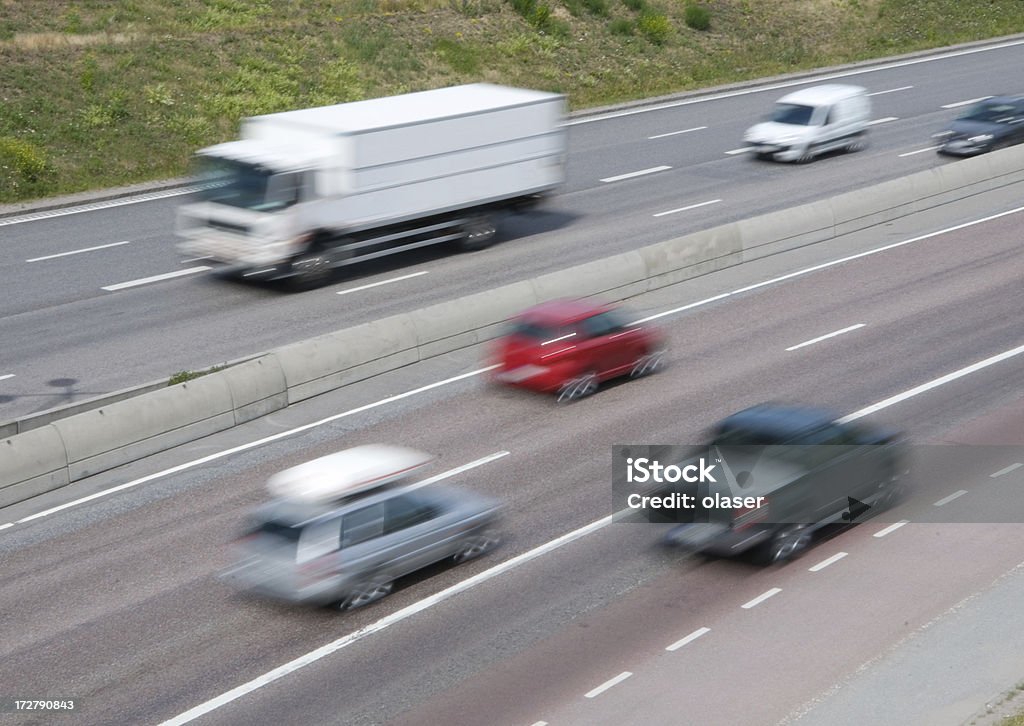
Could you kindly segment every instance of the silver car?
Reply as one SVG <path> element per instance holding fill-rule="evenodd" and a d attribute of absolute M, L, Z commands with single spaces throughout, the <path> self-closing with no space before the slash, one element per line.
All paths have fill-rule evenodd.
<path fill-rule="evenodd" d="M 249 532 L 236 542 L 241 561 L 223 577 L 245 590 L 288 602 L 333 605 L 347 610 L 366 605 L 389 594 L 396 579 L 426 566 L 450 558 L 458 563 L 482 555 L 499 544 L 497 529 L 500 503 L 476 494 L 434 484 L 407 483 L 410 474 L 431 459 L 425 455 L 391 446 L 364 446 L 333 454 L 283 472 L 270 480 L 268 487 L 279 496 L 256 511 Z"/>

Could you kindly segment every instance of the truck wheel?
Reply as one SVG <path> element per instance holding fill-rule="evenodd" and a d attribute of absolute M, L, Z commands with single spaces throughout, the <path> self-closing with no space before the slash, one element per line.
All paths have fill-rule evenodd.
<path fill-rule="evenodd" d="M 291 289 L 298 291 L 312 290 L 328 283 L 333 275 L 335 261 L 337 256 L 325 242 L 325 238 L 321 237 L 312 241 L 304 252 L 290 264 L 294 275 L 289 280 Z"/>
<path fill-rule="evenodd" d="M 799 556 L 810 545 L 812 534 L 809 527 L 804 524 L 792 524 L 779 529 L 772 537 L 759 554 L 761 563 L 766 565 L 779 564 Z"/>
<path fill-rule="evenodd" d="M 340 603 L 339 610 L 352 610 L 369 604 L 385 597 L 393 590 L 393 581 L 383 576 L 374 576 L 356 584 L 351 591 Z"/>
<path fill-rule="evenodd" d="M 486 248 L 492 244 L 497 232 L 496 226 L 489 216 L 483 215 L 469 219 L 462 227 L 463 238 L 459 242 L 460 249 L 464 251 L 474 251 Z"/>

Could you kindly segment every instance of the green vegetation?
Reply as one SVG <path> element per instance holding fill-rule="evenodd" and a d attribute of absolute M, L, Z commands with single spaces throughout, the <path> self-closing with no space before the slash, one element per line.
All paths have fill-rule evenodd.
<path fill-rule="evenodd" d="M 566 93 L 574 109 L 1024 31 L 1024 4 L 1019 0 L 774 0 L 305 0 L 50 0 L 41 13 L 36 2 L 0 1 L 0 203 L 181 175 L 195 148 L 234 137 L 242 116 L 348 101 L 476 81 L 486 81 Z M 707 11 L 707 29 L 699 29 L 698 8 Z"/>
<path fill-rule="evenodd" d="M 710 23 L 711 17 L 709 9 L 703 5 L 690 4 L 686 6 L 684 13 L 684 19 L 687 26 L 698 31 L 706 31 L 710 29 Z"/>
<path fill-rule="evenodd" d="M 228 365 L 219 365 L 208 369 L 199 371 L 194 371 L 188 370 L 184 371 L 180 371 L 171 375 L 168 381 L 168 386 L 172 386 L 199 378 L 200 377 L 226 369 Z"/>

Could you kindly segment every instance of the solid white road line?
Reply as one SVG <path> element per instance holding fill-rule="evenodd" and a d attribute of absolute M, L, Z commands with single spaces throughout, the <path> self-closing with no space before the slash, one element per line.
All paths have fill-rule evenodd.
<path fill-rule="evenodd" d="M 152 283 L 198 273 L 212 268 L 205 266 L 197 266 L 194 267 L 144 278 L 110 285 L 100 288 L 107 291 L 116 291 Z"/>
<path fill-rule="evenodd" d="M 722 199 L 715 199 L 671 210 L 666 211 L 653 214 L 654 217 L 660 217 L 694 209 L 705 206 L 722 202 Z"/>
<path fill-rule="evenodd" d="M 1024 345 L 1022 345 L 965 367 L 904 392 L 898 394 L 839 419 L 839 423 L 847 423 L 884 409 L 932 389 L 943 385 L 1008 359 L 1024 353 Z"/>
<path fill-rule="evenodd" d="M 119 242 L 96 246 L 65 252 L 28 259 L 25 261 L 29 263 L 47 260 L 68 256 L 75 255 L 87 252 L 131 244 L 129 240 Z"/>
<path fill-rule="evenodd" d="M 0 530 L 1 530 L 14 526 L 14 523 L 7 523 L 0 525 Z"/>
<path fill-rule="evenodd" d="M 842 559 L 849 554 L 846 552 L 840 552 L 828 558 L 809 568 L 808 571 L 813 572 L 817 572 Z"/>
<path fill-rule="evenodd" d="M 898 120 L 898 117 L 886 117 L 882 118 L 869 121 L 867 125 L 875 125 L 893 121 Z"/>
<path fill-rule="evenodd" d="M 502 458 L 509 455 L 510 451 L 500 451 L 489 455 L 442 473 L 427 478 L 405 488 L 407 489 L 417 489 L 443 480 Z"/>
<path fill-rule="evenodd" d="M 898 157 L 906 157 L 918 154 L 937 150 L 940 146 L 931 146 L 909 152 L 898 154 Z"/>
<path fill-rule="evenodd" d="M 742 609 L 750 609 L 756 606 L 766 600 L 781 592 L 781 588 L 773 588 L 742 605 Z"/>
<path fill-rule="evenodd" d="M 990 478 L 996 478 L 1004 475 L 1024 466 L 1024 464 L 1020 463 L 1015 463 L 990 475 Z"/>
<path fill-rule="evenodd" d="M 3 374 L 5 375 L 0 375 L 0 380 L 4 380 L 15 377 L 17 375 L 15 374 Z"/>
<path fill-rule="evenodd" d="M 990 96 L 984 96 L 986 97 L 981 97 L 953 103 L 942 105 L 941 108 L 946 109 L 951 109 L 955 108 L 969 105 L 974 104 L 992 97 Z"/>
<path fill-rule="evenodd" d="M 660 134 L 648 137 L 649 141 L 650 140 L 658 139 L 687 133 L 700 130 L 704 130 L 708 127 L 705 126 L 691 128 Z"/>
<path fill-rule="evenodd" d="M 861 68 L 824 75 L 741 89 L 633 109 L 614 112 L 568 121 L 565 125 L 578 125 L 638 114 L 746 95 L 781 89 L 799 85 L 820 83 L 826 81 L 912 65 L 1007 48 L 1024 44 L 1024 40 L 1013 40 L 1005 43 L 1000 43 L 983 47 L 958 50 L 914 59 L 897 61 L 867 68 Z"/>
<path fill-rule="evenodd" d="M 912 85 L 905 86 L 886 90 L 869 93 L 866 95 L 870 96 L 874 96 L 883 95 L 891 93 L 896 92 L 907 90 L 914 88 L 913 84 Z"/>
<path fill-rule="evenodd" d="M 906 520 L 901 520 L 884 528 L 878 532 L 874 533 L 873 537 L 877 538 L 881 538 L 902 527 L 909 522 Z"/>
<path fill-rule="evenodd" d="M 701 627 L 688 635 L 666 647 L 665 651 L 674 651 L 684 646 L 710 632 L 710 628 L 706 627 Z"/>
<path fill-rule="evenodd" d="M 35 221 L 85 212 L 102 210 L 110 208 L 190 194 L 200 190 L 201 185 L 183 188 L 153 192 L 130 197 L 104 201 L 74 207 L 34 212 L 19 216 L 0 219 L 0 226 L 4 226 Z"/>
<path fill-rule="evenodd" d="M 735 155 L 745 153 L 751 150 L 751 147 L 744 147 L 724 152 L 725 154 L 730 155 Z"/>
<path fill-rule="evenodd" d="M 633 673 L 625 671 L 615 677 L 609 680 L 585 694 L 584 698 L 592 699 L 630 677 Z"/>
<path fill-rule="evenodd" d="M 364 285 L 336 292 L 337 295 L 342 295 L 360 291 L 404 280 L 409 279 L 428 274 L 430 271 L 421 271 L 397 277 Z"/>
<path fill-rule="evenodd" d="M 605 178 L 600 179 L 601 182 L 608 183 L 633 178 L 658 172 L 671 169 L 671 166 L 658 166 L 655 167 Z"/>
<path fill-rule="evenodd" d="M 796 350 L 837 336 L 865 327 L 866 324 L 859 323 L 818 337 L 798 344 L 785 349 L 787 352 Z"/>
<path fill-rule="evenodd" d="M 937 501 L 932 505 L 937 507 L 944 506 L 944 505 L 962 496 L 968 492 L 965 490 L 959 490 L 952 494 Z"/>
<path fill-rule="evenodd" d="M 310 652 L 164 722 L 161 726 L 180 726 L 298 670 L 311 664 L 376 632 L 383 630 L 420 612 L 428 609 L 458 594 L 606 526 L 611 523 L 611 516 L 607 516 L 508 560 L 380 619 L 375 622 Z"/>
<path fill-rule="evenodd" d="M 816 265 L 728 292 L 720 294 L 682 306 L 648 316 L 636 321 L 634 325 L 643 323 L 705 305 L 727 297 L 747 292 L 851 261 L 928 239 L 1023 211 L 1024 207 L 1018 207 L 1013 209 L 915 237 Z"/>
<path fill-rule="evenodd" d="M 17 524 L 29 522 L 126 489 L 176 473 L 284 438 L 399 400 L 458 381 L 484 373 L 498 366 L 494 365 L 479 369 L 385 398 L 323 419 L 208 455 L 125 483 L 51 508 L 17 520 Z"/>

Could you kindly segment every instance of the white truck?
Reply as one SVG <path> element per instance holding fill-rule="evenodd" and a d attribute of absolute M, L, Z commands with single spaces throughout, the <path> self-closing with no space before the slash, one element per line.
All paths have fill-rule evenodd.
<path fill-rule="evenodd" d="M 484 248 L 493 240 L 501 214 L 528 208 L 559 187 L 565 178 L 566 136 L 562 121 L 566 109 L 563 95 L 479 83 L 383 98 L 253 117 L 243 120 L 240 139 L 205 148 L 197 153 L 200 183 L 199 199 L 179 207 L 176 226 L 182 255 L 247 278 L 288 279 L 304 288 L 323 283 L 340 266 L 447 241 L 465 250 Z"/>

